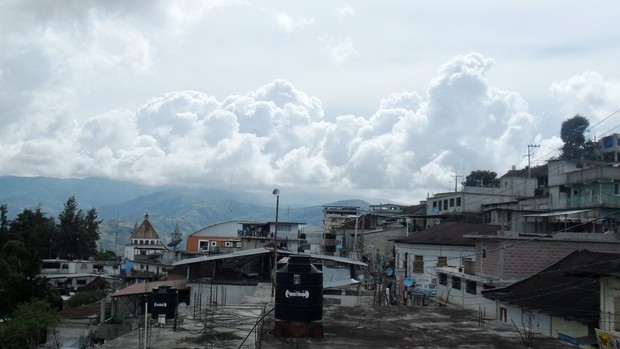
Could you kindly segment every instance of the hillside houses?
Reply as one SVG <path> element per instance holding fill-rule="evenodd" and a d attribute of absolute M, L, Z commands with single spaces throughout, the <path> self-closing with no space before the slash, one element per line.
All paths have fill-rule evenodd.
<path fill-rule="evenodd" d="M 555 265 L 571 265 L 571 259 L 584 260 L 602 255 L 617 261 L 613 254 L 620 252 L 620 234 L 617 229 L 620 216 L 620 169 L 613 164 L 597 161 L 554 160 L 544 166 L 521 170 L 513 169 L 501 177 L 499 188 L 464 188 L 459 192 L 437 194 L 427 199 L 429 227 L 416 237 L 396 240 L 395 266 L 404 270 L 404 275 L 414 280 L 412 286 L 405 286 L 406 279 L 396 284 L 410 296 L 416 288 L 430 288 L 434 292 L 419 295 L 434 297 L 441 304 L 452 304 L 479 311 L 481 317 L 495 319 L 520 326 L 530 326 L 534 320 L 532 331 L 562 338 L 574 344 L 591 343 L 595 327 L 604 329 L 612 336 L 618 334 L 617 329 L 610 328 L 610 307 L 615 311 L 619 297 L 617 292 L 610 294 L 608 284 L 614 281 L 606 281 L 605 286 L 590 288 L 591 296 L 601 300 L 600 316 L 591 314 L 599 314 L 598 303 L 572 303 L 571 308 L 532 309 L 526 300 L 543 291 L 531 293 L 527 297 L 518 291 L 532 286 L 518 286 L 534 283 L 536 274 Z M 489 229 L 468 230 L 465 226 L 458 227 L 459 233 L 449 231 L 456 223 L 445 222 L 448 217 L 453 220 L 459 215 L 479 218 Z M 556 299 L 571 299 L 571 289 L 561 287 L 554 291 Z M 576 325 L 569 322 L 578 318 L 580 314 L 589 314 L 590 318 Z M 517 307 L 519 313 L 512 315 L 517 310 L 501 304 L 504 300 Z M 614 275 L 615 269 L 606 268 L 598 272 Z M 500 296 L 514 289 L 515 297 Z M 415 279 L 421 280 L 420 285 L 416 285 Z M 481 195 L 484 190 L 488 195 Z"/>
<path fill-rule="evenodd" d="M 278 263 L 283 263 L 293 254 L 304 253 L 321 265 L 326 293 L 361 296 L 365 294 L 373 305 L 402 305 L 420 307 L 433 304 L 448 308 L 459 307 L 476 311 L 480 322 L 495 320 L 576 345 L 593 345 L 597 336 L 618 336 L 620 300 L 618 265 L 620 246 L 620 168 L 609 162 L 591 161 L 554 160 L 543 166 L 523 169 L 513 168 L 500 177 L 498 187 L 463 187 L 459 191 L 438 193 L 415 205 L 379 204 L 370 206 L 367 212 L 356 206 L 324 206 L 323 227 L 309 226 L 301 222 L 229 221 L 213 224 L 189 234 L 185 242 L 178 245 L 182 251 L 172 251 L 164 245 L 146 215 L 125 246 L 125 258 L 111 274 L 118 273 L 128 287 L 133 283 L 181 283 L 191 302 L 199 301 L 211 305 L 234 305 L 253 295 L 259 284 L 271 284 Z M 148 311 L 145 299 L 151 291 L 134 285 L 141 292 L 128 294 L 133 297 L 131 313 Z M 68 281 L 56 275 L 48 278 L 57 285 L 68 286 Z M 59 265 L 57 273 L 64 272 L 63 261 L 49 260 L 45 266 Z M 126 301 L 121 290 L 114 298 L 116 303 Z M 74 270 L 68 261 L 66 270 Z"/>

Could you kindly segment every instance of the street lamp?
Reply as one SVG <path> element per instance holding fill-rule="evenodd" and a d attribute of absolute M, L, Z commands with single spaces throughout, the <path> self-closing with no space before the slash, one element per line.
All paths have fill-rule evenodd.
<path fill-rule="evenodd" d="M 276 281 L 277 263 L 277 244 L 278 224 L 279 202 L 280 191 L 277 188 L 273 190 L 272 194 L 276 196 L 276 214 L 275 223 L 274 242 L 273 269 L 274 270 L 272 284 L 272 296 L 274 296 L 274 290 Z"/>

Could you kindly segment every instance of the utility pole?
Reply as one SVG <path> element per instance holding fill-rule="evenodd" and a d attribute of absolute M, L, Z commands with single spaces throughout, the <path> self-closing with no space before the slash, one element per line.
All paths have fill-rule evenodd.
<path fill-rule="evenodd" d="M 457 187 L 458 183 L 458 178 L 463 178 L 463 175 L 452 175 L 450 176 L 455 178 L 455 184 L 454 191 L 456 192 L 458 191 Z"/>
<path fill-rule="evenodd" d="M 528 160 L 528 179 L 532 178 L 531 177 L 531 157 L 533 154 L 532 149 L 540 147 L 540 145 L 535 145 L 531 144 L 527 146 L 528 150 L 527 156 Z"/>

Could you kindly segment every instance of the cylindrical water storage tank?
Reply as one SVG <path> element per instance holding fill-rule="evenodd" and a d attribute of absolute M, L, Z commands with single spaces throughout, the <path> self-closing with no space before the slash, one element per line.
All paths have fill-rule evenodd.
<path fill-rule="evenodd" d="M 287 264 L 277 270 L 276 275 L 275 314 L 276 320 L 280 320 L 305 323 L 315 321 L 322 320 L 323 294 L 323 278 L 322 271 L 310 262 L 310 257 L 306 255 L 291 255 Z"/>
<path fill-rule="evenodd" d="M 153 319 L 158 319 L 160 314 L 165 314 L 165 319 L 171 319 L 175 318 L 176 313 L 176 309 L 178 302 L 178 290 L 170 286 L 161 286 L 153 289 L 151 296 L 151 314 Z"/>

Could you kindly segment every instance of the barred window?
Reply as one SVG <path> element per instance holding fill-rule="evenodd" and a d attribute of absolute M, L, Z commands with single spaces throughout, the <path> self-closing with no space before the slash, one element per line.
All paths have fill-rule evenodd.
<path fill-rule="evenodd" d="M 461 279 L 462 278 L 453 276 L 452 279 L 452 288 L 455 289 L 460 290 L 461 288 Z"/>
<path fill-rule="evenodd" d="M 438 274 L 439 280 L 439 284 L 443 285 L 447 285 L 447 274 L 441 273 Z"/>

